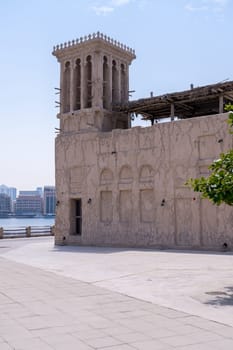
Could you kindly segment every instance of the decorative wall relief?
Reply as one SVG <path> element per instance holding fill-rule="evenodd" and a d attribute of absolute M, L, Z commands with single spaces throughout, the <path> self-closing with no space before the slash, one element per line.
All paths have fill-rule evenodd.
<path fill-rule="evenodd" d="M 102 185 L 111 184 L 113 181 L 113 173 L 110 169 L 104 168 L 106 169 L 103 169 L 100 175 L 100 184 Z"/>
<path fill-rule="evenodd" d="M 210 173 L 209 165 L 201 165 L 199 166 L 199 170 L 200 176 L 208 176 Z"/>
<path fill-rule="evenodd" d="M 175 200 L 176 220 L 176 244 L 184 247 L 187 246 L 191 247 L 200 245 L 200 224 L 197 220 L 198 215 L 199 211 L 199 207 L 195 200 L 191 198 L 178 198 Z"/>
<path fill-rule="evenodd" d="M 120 171 L 119 178 L 119 182 L 122 183 L 129 183 L 133 182 L 133 173 L 131 167 L 130 167 L 127 165 L 126 165 L 122 167 Z"/>
<path fill-rule="evenodd" d="M 112 199 L 112 191 L 101 191 L 100 194 L 100 220 L 103 222 L 112 222 L 113 218 L 113 214 Z"/>
<path fill-rule="evenodd" d="M 146 189 L 144 190 L 140 190 L 140 221 L 143 222 L 152 222 L 155 220 L 154 207 L 154 190 L 152 189 Z"/>
<path fill-rule="evenodd" d="M 121 190 L 119 194 L 119 206 L 120 222 L 131 222 L 132 220 L 133 209 L 132 200 L 132 191 L 130 190 Z"/>
<path fill-rule="evenodd" d="M 215 245 L 217 245 L 219 238 L 220 234 L 216 233 L 218 225 L 218 216 L 217 214 L 218 208 L 212 204 L 212 203 L 205 199 L 202 199 L 201 202 L 201 212 L 200 210 L 201 218 L 202 238 L 204 245 L 208 247 L 209 246 L 213 245 L 213 241 Z"/>
<path fill-rule="evenodd" d="M 200 160 L 209 159 L 214 159 L 214 157 L 221 152 L 221 148 L 219 143 L 217 142 L 216 137 L 215 135 L 202 135 L 204 136 L 199 136 L 199 158 Z"/>
<path fill-rule="evenodd" d="M 140 172 L 139 178 L 140 182 L 148 182 L 153 181 L 154 173 L 154 172 L 153 168 L 149 165 L 145 165 L 141 167 Z"/>
<path fill-rule="evenodd" d="M 74 193 L 75 192 L 81 192 L 83 184 L 85 173 L 84 168 L 82 167 L 75 167 L 70 169 L 70 192 Z"/>

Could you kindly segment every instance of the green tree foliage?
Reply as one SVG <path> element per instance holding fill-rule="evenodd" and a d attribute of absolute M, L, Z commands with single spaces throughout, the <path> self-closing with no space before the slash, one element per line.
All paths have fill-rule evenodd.
<path fill-rule="evenodd" d="M 233 205 L 233 149 L 225 153 L 220 154 L 220 158 L 214 161 L 210 166 L 211 174 L 207 177 L 202 177 L 194 179 L 189 179 L 186 184 L 192 188 L 196 192 L 200 192 L 203 198 L 207 198 L 216 205 L 220 205 L 221 203 L 225 203 L 229 205 Z M 228 121 L 230 128 L 233 128 L 233 105 L 229 104 L 225 106 L 225 110 L 229 112 L 229 116 Z M 232 129 L 230 131 L 233 135 Z"/>
<path fill-rule="evenodd" d="M 225 110 L 229 112 L 229 115 L 228 122 L 230 126 L 231 129 L 233 126 L 233 105 L 231 104 L 229 104 L 225 106 Z M 233 131 L 231 130 L 230 129 L 230 133 L 233 134 Z"/>

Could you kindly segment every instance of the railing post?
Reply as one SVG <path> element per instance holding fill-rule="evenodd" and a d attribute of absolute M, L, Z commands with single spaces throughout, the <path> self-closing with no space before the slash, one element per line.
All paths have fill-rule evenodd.
<path fill-rule="evenodd" d="M 3 239 L 4 234 L 4 230 L 3 227 L 0 227 L 0 239 Z"/>
<path fill-rule="evenodd" d="M 50 227 L 50 232 L 53 237 L 55 234 L 55 225 L 54 225 Z"/>
<path fill-rule="evenodd" d="M 29 227 L 26 227 L 26 237 L 31 237 L 31 226 L 27 226 Z"/>

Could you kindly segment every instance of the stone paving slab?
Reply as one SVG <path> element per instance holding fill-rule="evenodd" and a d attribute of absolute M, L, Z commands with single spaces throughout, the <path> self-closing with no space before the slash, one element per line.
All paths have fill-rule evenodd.
<path fill-rule="evenodd" d="M 167 269 L 174 269 L 173 281 L 177 279 L 174 289 L 175 297 L 180 290 L 180 285 L 185 285 L 185 277 L 182 282 L 182 261 L 185 265 L 185 269 L 190 269 L 190 276 L 206 272 L 200 269 L 206 264 L 207 270 L 215 269 L 215 277 L 226 283 L 222 274 L 226 272 L 231 276 L 232 254 L 216 256 L 209 254 L 197 256 L 191 253 L 176 253 L 136 250 L 114 250 L 107 248 L 90 248 L 70 247 L 54 248 L 50 239 L 42 239 L 21 241 L 0 241 L 0 253 L 0 350 L 49 350 L 60 350 L 64 349 L 87 350 L 97 349 L 128 350 L 133 349 L 154 350 L 185 349 L 190 350 L 215 349 L 224 350 L 233 349 L 233 329 L 229 321 L 232 316 L 232 305 L 209 305 L 216 313 L 217 322 L 212 321 L 208 312 L 202 318 L 190 310 L 186 312 L 156 303 L 156 295 L 152 294 L 153 298 L 152 302 L 141 294 L 139 299 L 134 296 L 134 285 L 129 289 L 132 275 L 137 275 L 137 267 L 139 275 L 143 276 L 143 268 L 147 279 L 148 272 L 164 271 L 164 288 L 171 283 L 166 284 Z M 222 308 L 227 312 L 226 321 L 218 320 Z M 115 284 L 117 278 L 117 285 L 121 285 L 119 280 L 124 279 L 124 287 L 120 294 Z M 106 279 L 102 282 L 95 278 L 103 275 L 103 271 L 99 272 L 101 268 L 106 272 Z M 211 288 L 211 276 L 201 288 Z M 149 293 L 147 282 L 138 287 Z M 170 296 L 165 289 L 164 298 Z M 173 299 L 171 305 L 176 306 Z M 124 288 L 130 291 L 125 293 Z M 128 284 L 125 282 L 129 276 Z M 207 307 L 204 303 L 203 310 Z M 113 276 L 111 281 L 111 269 Z"/>
<path fill-rule="evenodd" d="M 88 298 L 91 292 L 91 286 L 98 286 L 159 305 L 178 311 L 188 313 L 233 326 L 233 263 L 233 252 L 216 252 L 174 251 L 166 251 L 135 249 L 127 249 L 65 246 L 54 247 L 53 238 L 49 238 L 5 240 L 0 243 L 0 254 L 9 259 L 27 264 L 65 276 L 89 283 L 90 289 Z M 14 295 L 19 301 L 26 297 L 22 295 Z M 83 293 L 82 288 L 78 293 Z M 29 295 L 33 296 L 28 289 Z M 172 319 L 172 310 L 170 314 Z"/>
<path fill-rule="evenodd" d="M 0 258 L 0 274 L 1 278 L 0 289 L 0 350 L 9 350 L 91 350 L 95 349 L 128 350 L 136 349 L 140 350 L 203 349 L 233 349 L 233 333 L 231 327 L 157 305 L 113 292 L 97 286 L 68 277 L 61 276 L 37 268 Z M 19 298 L 20 294 L 25 297 Z"/>

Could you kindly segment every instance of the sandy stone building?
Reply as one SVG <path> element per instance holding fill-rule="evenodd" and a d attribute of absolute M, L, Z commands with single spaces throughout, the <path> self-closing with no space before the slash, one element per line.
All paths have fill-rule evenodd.
<path fill-rule="evenodd" d="M 225 102 L 233 100 L 233 83 L 229 82 L 191 89 L 187 91 L 128 102 L 129 66 L 135 57 L 133 50 L 99 33 L 54 47 L 53 53 L 61 65 L 60 82 L 60 130 L 56 140 L 56 179 L 57 207 L 55 244 L 68 244 L 137 247 L 155 247 L 220 249 L 225 242 L 231 250 L 233 246 L 233 209 L 224 205 L 219 207 L 211 205 L 207 200 L 203 200 L 184 185 L 188 178 L 208 174 L 208 166 L 221 152 L 232 148 L 232 136 L 228 134 L 227 113 L 223 113 Z M 131 127 L 131 118 L 132 114 L 139 114 L 151 121 L 152 127 Z M 157 121 L 169 117 L 169 122 L 157 123 Z"/>

